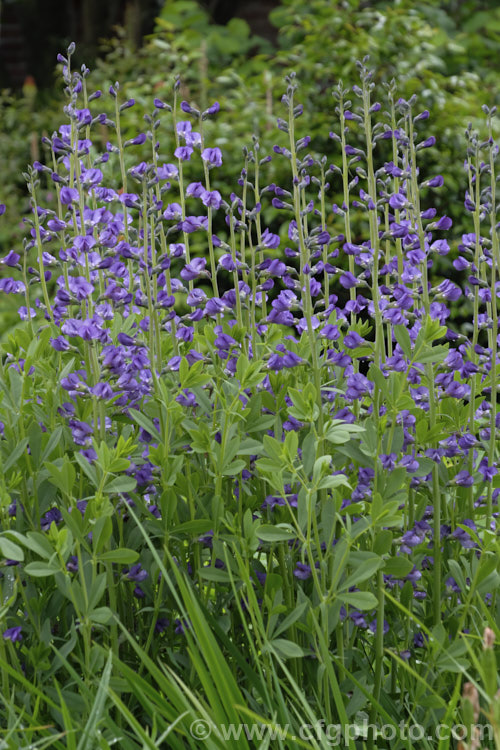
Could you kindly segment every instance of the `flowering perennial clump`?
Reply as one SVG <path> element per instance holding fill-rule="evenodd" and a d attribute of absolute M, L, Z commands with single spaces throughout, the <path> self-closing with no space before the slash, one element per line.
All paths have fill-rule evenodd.
<path fill-rule="evenodd" d="M 257 607 L 270 644 L 260 643 L 265 658 L 292 659 L 294 674 L 319 670 L 324 659 L 314 621 L 347 686 L 353 655 L 363 650 L 372 667 L 364 704 L 376 715 L 384 686 L 398 668 L 388 649 L 401 661 L 428 660 L 428 681 L 439 653 L 429 649 L 430 628 L 453 627 L 453 633 L 465 634 L 478 607 L 490 618 L 500 580 L 493 557 L 498 549 L 498 342 L 499 253 L 495 165 L 499 149 L 492 136 L 493 111 L 486 108 L 487 140 L 467 128 L 465 209 L 473 229 L 456 243 L 449 218 L 432 208 L 432 192 L 443 188 L 443 176 L 421 173 L 418 154 L 436 141 L 421 131 L 429 114 L 388 86 L 383 102 L 376 101 L 367 60 L 359 64 L 360 86 L 335 88 L 331 154 L 316 155 L 309 137 L 296 134 L 304 109 L 296 100 L 298 81 L 289 74 L 274 154 L 262 156 L 257 137 L 245 152 L 241 177 L 231 192 L 216 180 L 225 154 L 206 138 L 204 123 L 219 113 L 218 102 L 203 111 L 178 98 L 179 80 L 174 83 L 172 105 L 155 99 L 143 133 L 123 142 L 119 122 L 135 101 L 120 102 L 119 84 L 89 94 L 89 69 L 71 69 L 72 46 L 61 62 L 67 97 L 67 123 L 45 141 L 48 160 L 34 163 L 26 173 L 32 208 L 24 244 L 2 257 L 1 292 L 19 295 L 21 324 L 2 351 L 0 449 L 2 455 L 0 552 L 4 557 L 3 640 L 11 642 L 10 657 L 28 675 L 37 670 L 34 649 L 21 656 L 21 643 L 62 644 L 71 631 L 74 655 L 90 672 L 97 643 L 123 653 L 117 621 L 150 652 L 179 664 L 177 654 L 197 623 L 181 606 L 175 582 L 182 575 L 236 647 L 245 643 L 244 613 Z M 469 330 L 452 328 L 449 309 L 457 302 L 470 307 L 473 322 Z M 278 158 L 289 162 L 289 184 L 267 183 L 266 172 Z M 42 623 L 31 603 L 42 587 L 47 604 Z M 94 110 L 106 96 L 114 103 L 114 116 Z M 50 204 L 40 200 L 49 185 L 55 194 Z"/>

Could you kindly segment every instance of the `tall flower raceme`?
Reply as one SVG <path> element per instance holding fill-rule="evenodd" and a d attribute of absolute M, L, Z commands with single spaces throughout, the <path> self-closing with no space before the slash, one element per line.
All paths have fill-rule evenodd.
<path fill-rule="evenodd" d="M 117 83 L 108 90 L 115 117 L 91 110 L 104 97 L 88 93 L 88 69 L 71 70 L 72 47 L 62 61 L 68 122 L 48 139 L 49 163 L 36 162 L 27 173 L 32 208 L 26 242 L 3 257 L 2 292 L 20 294 L 26 329 L 3 355 L 1 380 L 8 404 L 19 403 L 21 419 L 1 407 L 0 446 L 23 446 L 12 461 L 4 456 L 10 498 L 3 525 L 8 542 L 37 553 L 27 534 L 37 532 L 55 552 L 44 570 L 79 577 L 81 596 L 58 584 L 69 605 L 82 634 L 84 664 L 90 670 L 93 637 L 120 648 L 116 625 L 88 606 L 86 575 L 106 583 L 92 601 L 142 633 L 149 651 L 164 632 L 180 644 L 186 619 L 130 519 L 141 518 L 163 560 L 166 551 L 189 578 L 205 606 L 229 619 L 232 638 L 239 640 L 238 611 L 257 596 L 263 618 L 276 618 L 269 587 L 278 576 L 287 618 L 283 630 L 304 656 L 318 654 L 319 640 L 336 655 L 339 679 L 346 679 L 348 654 L 362 647 L 373 662 L 372 711 L 398 666 L 387 659 L 387 643 L 405 660 L 427 646 L 417 623 L 437 626 L 451 618 L 458 598 L 461 608 L 456 633 L 467 629 L 483 573 L 491 564 L 498 505 L 497 393 L 499 256 L 494 168 L 498 154 L 488 109 L 488 139 L 483 143 L 468 129 L 466 210 L 472 214 L 472 229 L 456 246 L 447 237 L 452 223 L 432 207 L 432 191 L 443 187 L 442 175 L 422 175 L 418 156 L 435 141 L 423 132 L 428 114 L 387 88 L 387 103 L 377 101 L 366 60 L 359 64 L 361 85 L 334 91 L 340 131 L 330 133 L 337 150 L 326 157 L 312 153 L 295 76 L 288 76 L 273 159 L 286 159 L 291 167 L 289 184 L 264 184 L 269 157 L 260 155 L 257 137 L 245 152 L 241 179 L 224 194 L 213 179 L 225 156 L 207 137 L 203 123 L 219 113 L 217 102 L 203 112 L 178 98 L 179 84 L 175 82 L 172 106 L 156 98 L 143 133 L 124 141 L 120 123 L 134 100 L 121 102 Z M 472 338 L 450 328 L 450 306 L 464 298 L 473 304 Z M 435 276 L 435 259 L 449 255 L 466 284 Z M 3 638 L 17 644 L 25 635 L 13 604 Z M 21 577 L 42 570 L 9 547 Z M 43 179 L 56 188 L 54 206 L 39 204 Z M 469 555 L 471 576 L 457 583 L 458 555 Z M 102 125 L 115 134 L 101 150 L 94 135 Z M 293 677 L 299 680 L 307 670 L 294 651 Z M 319 631 L 308 632 L 308 611 L 317 619 Z M 409 624 L 401 625 L 400 611 L 410 613 Z M 336 688 L 324 678 L 325 696 Z M 245 577 L 233 561 L 244 559 Z M 38 362 L 44 343 L 51 347 Z"/>

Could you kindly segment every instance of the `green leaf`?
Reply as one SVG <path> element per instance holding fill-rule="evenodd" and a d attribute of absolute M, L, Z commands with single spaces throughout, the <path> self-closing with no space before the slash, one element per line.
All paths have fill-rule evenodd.
<path fill-rule="evenodd" d="M 387 529 L 383 529 L 377 533 L 374 541 L 373 548 L 374 553 L 378 555 L 382 555 L 386 554 L 390 551 L 392 544 L 393 536 L 391 531 Z"/>
<path fill-rule="evenodd" d="M 120 563 L 118 564 L 129 565 L 135 563 L 139 557 L 139 553 L 134 550 L 126 548 L 118 548 L 104 552 L 99 555 L 99 560 L 103 562 Z"/>
<path fill-rule="evenodd" d="M 257 533 L 258 538 L 265 542 L 273 542 L 288 541 L 296 538 L 295 532 L 288 527 L 279 525 L 278 526 L 268 525 L 264 524 L 257 528 Z"/>
<path fill-rule="evenodd" d="M 387 399 L 388 391 L 388 385 L 387 381 L 382 372 L 381 369 L 372 363 L 369 369 L 368 377 L 379 389 L 384 395 Z"/>
<path fill-rule="evenodd" d="M 162 443 L 163 441 L 162 437 L 151 419 L 142 412 L 135 409 L 130 409 L 130 415 L 135 422 L 147 432 L 152 436 L 155 441 Z"/>
<path fill-rule="evenodd" d="M 63 432 L 63 428 L 60 424 L 51 433 L 43 451 L 41 458 L 42 463 L 48 459 L 54 450 L 61 442 Z"/>
<path fill-rule="evenodd" d="M 49 482 L 66 494 L 71 495 L 76 476 L 75 470 L 73 466 L 66 456 L 65 457 L 63 463 L 58 459 L 58 464 L 61 464 L 60 467 L 55 463 L 45 461 L 44 464 L 50 475 Z"/>
<path fill-rule="evenodd" d="M 322 477 L 328 472 L 330 471 L 331 457 L 325 455 L 319 457 L 315 462 L 313 468 L 313 476 L 312 481 L 315 486 Z"/>
<path fill-rule="evenodd" d="M 260 472 L 271 473 L 271 474 L 280 473 L 284 468 L 280 458 L 279 460 L 273 459 L 261 458 L 256 461 L 256 466 Z"/>
<path fill-rule="evenodd" d="M 203 534 L 213 529 L 213 520 L 206 518 L 208 519 L 198 519 L 182 523 L 175 526 L 171 533 L 177 536 L 184 534 L 195 535 L 195 536 Z"/>
<path fill-rule="evenodd" d="M 127 476 L 119 476 L 121 477 L 116 477 L 109 482 L 105 484 L 104 491 L 110 493 L 121 493 L 133 491 L 136 487 L 137 481 L 135 478 Z"/>
<path fill-rule="evenodd" d="M 255 440 L 251 438 L 245 438 L 240 444 L 237 451 L 236 455 L 258 455 L 262 453 L 263 449 L 263 445 L 261 441 Z"/>
<path fill-rule="evenodd" d="M 24 552 L 21 547 L 16 544 L 4 536 L 0 538 L 0 551 L 3 556 L 7 559 L 13 560 L 17 562 L 24 562 Z"/>
<path fill-rule="evenodd" d="M 312 471 L 316 454 L 317 439 L 314 430 L 311 430 L 304 439 L 302 445 L 302 457 L 303 467 L 306 474 L 309 475 Z"/>
<path fill-rule="evenodd" d="M 108 695 L 108 689 L 112 668 L 112 651 L 110 650 L 108 656 L 107 662 L 99 681 L 99 685 L 93 705 L 82 733 L 76 750 L 92 750 L 96 747 L 97 731 L 106 714 L 105 710 L 106 702 Z"/>
<path fill-rule="evenodd" d="M 361 558 L 361 562 L 357 564 L 355 569 L 342 584 L 341 590 L 344 591 L 354 586 L 358 585 L 362 582 L 373 576 L 376 571 L 380 568 L 383 563 L 382 557 L 368 553 L 370 557 Z M 348 562 L 352 564 L 353 554 Z"/>
<path fill-rule="evenodd" d="M 386 560 L 384 567 L 384 575 L 391 575 L 396 578 L 403 578 L 413 570 L 414 565 L 407 557 L 391 557 Z"/>
<path fill-rule="evenodd" d="M 24 452 L 28 444 L 28 438 L 23 438 L 9 454 L 9 456 L 6 460 L 3 465 L 3 472 L 6 473 L 18 460 Z"/>
<path fill-rule="evenodd" d="M 350 593 L 345 593 L 339 594 L 339 598 L 346 604 L 360 610 L 370 610 L 375 608 L 378 603 L 376 596 L 370 592 L 352 592 Z"/>
<path fill-rule="evenodd" d="M 245 469 L 247 465 L 245 461 L 241 459 L 237 459 L 228 466 L 223 467 L 221 474 L 224 476 L 234 476 L 240 473 L 244 469 Z"/>
<path fill-rule="evenodd" d="M 338 475 L 334 475 L 323 478 L 317 486 L 317 490 L 326 489 L 330 489 L 335 488 L 339 486 L 350 486 L 348 482 L 347 477 L 343 474 Z"/>
<path fill-rule="evenodd" d="M 111 609 L 107 606 L 103 606 L 95 609 L 91 611 L 88 615 L 89 621 L 99 624 L 107 624 L 113 617 L 113 613 Z"/>
<path fill-rule="evenodd" d="M 57 564 L 53 565 L 40 562 L 33 562 L 27 564 L 24 569 L 27 574 L 34 577 L 46 577 L 54 575 L 58 573 L 61 569 Z"/>
<path fill-rule="evenodd" d="M 76 452 L 73 454 L 76 461 L 80 466 L 83 471 L 90 480 L 94 487 L 97 488 L 99 483 L 97 477 L 96 468 L 92 465 L 89 462 L 80 452 Z"/>
<path fill-rule="evenodd" d="M 387 499 L 391 498 L 405 483 L 407 476 L 406 470 L 402 467 L 398 467 L 391 472 L 387 477 L 385 486 L 382 492 L 383 496 Z"/>
<path fill-rule="evenodd" d="M 92 533 L 92 544 L 94 552 L 97 554 L 105 547 L 111 537 L 113 530 L 112 522 L 109 515 L 101 515 L 96 521 Z"/>
<path fill-rule="evenodd" d="M 274 632 L 274 636 L 276 637 L 290 628 L 290 626 L 300 619 L 309 605 L 308 602 L 302 602 L 288 615 L 281 622 Z"/>
<path fill-rule="evenodd" d="M 106 588 L 107 582 L 107 577 L 106 573 L 102 573 L 97 575 L 91 586 L 90 591 L 88 595 L 88 608 L 84 611 L 87 613 L 95 609 L 95 608 L 102 598 L 104 594 Z"/>
<path fill-rule="evenodd" d="M 304 651 L 297 643 L 286 639 L 278 638 L 269 642 L 269 647 L 277 651 L 278 655 L 286 659 L 291 658 L 300 658 L 304 656 Z"/>
<path fill-rule="evenodd" d="M 227 571 L 215 568 L 207 567 L 199 571 L 199 575 L 204 579 L 209 581 L 223 583 L 229 583 L 231 580 L 231 576 Z"/>
<path fill-rule="evenodd" d="M 437 345 L 433 347 L 426 347 L 421 350 L 416 356 L 413 360 L 414 363 L 434 363 L 443 361 L 446 357 L 448 353 L 448 346 Z"/>
<path fill-rule="evenodd" d="M 41 532 L 28 532 L 24 535 L 16 531 L 8 531 L 9 537 L 13 537 L 18 543 L 34 552 L 46 560 L 50 559 L 54 553 L 54 550 L 46 537 Z"/>
<path fill-rule="evenodd" d="M 394 325 L 393 329 L 396 340 L 404 354 L 408 359 L 411 359 L 412 349 L 411 341 L 409 333 L 407 329 L 404 325 Z"/>

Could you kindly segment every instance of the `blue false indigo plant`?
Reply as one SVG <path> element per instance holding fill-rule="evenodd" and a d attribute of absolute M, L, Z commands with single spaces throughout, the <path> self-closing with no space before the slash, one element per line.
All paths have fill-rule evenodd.
<path fill-rule="evenodd" d="M 135 727 L 130 712 L 143 710 L 143 725 L 156 726 L 146 704 L 135 705 L 136 672 L 158 685 L 157 659 L 181 675 L 188 688 L 206 694 L 200 655 L 210 641 L 233 681 L 232 709 L 253 691 L 245 665 L 252 654 L 265 698 L 249 704 L 265 724 L 274 718 L 284 677 L 333 724 L 367 712 L 371 723 L 418 721 L 429 727 L 460 713 L 456 674 L 475 670 L 473 640 L 488 622 L 498 635 L 498 340 L 499 254 L 496 162 L 499 150 L 491 132 L 495 109 L 486 109 L 486 138 L 467 128 L 465 217 L 471 229 L 458 240 L 450 233 L 451 221 L 432 207 L 432 194 L 443 187 L 443 176 L 422 172 L 418 157 L 436 141 L 424 131 L 429 113 L 397 95 L 395 82 L 377 94 L 366 60 L 359 64 L 360 85 L 333 90 L 332 153 L 322 156 L 313 152 L 294 74 L 288 76 L 274 155 L 261 155 L 257 137 L 245 151 L 239 184 L 226 188 L 216 177 L 225 155 L 206 134 L 205 121 L 218 115 L 218 102 L 202 111 L 179 98 L 179 80 L 174 81 L 171 105 L 155 98 L 143 132 L 124 142 L 120 122 L 135 101 L 121 101 L 119 85 L 89 93 L 89 69 L 72 70 L 72 47 L 61 61 L 68 119 L 46 142 L 47 163 L 34 162 L 26 175 L 32 205 L 24 244 L 3 256 L 2 293 L 19 295 L 22 324 L 9 334 L 0 362 L 1 659 L 3 696 L 20 695 L 33 724 L 65 724 L 53 706 L 59 685 L 68 680 L 67 698 L 85 715 L 77 690 L 91 690 L 93 673 L 112 669 L 125 687 L 110 709 L 117 726 Z M 472 320 L 466 332 L 449 326 L 451 306 L 467 304 Z M 289 161 L 288 184 L 268 183 L 269 161 Z M 180 748 L 191 712 L 171 730 Z M 108 97 L 115 114 L 92 110 Z M 498 688 L 496 669 L 490 679 L 491 697 Z"/>

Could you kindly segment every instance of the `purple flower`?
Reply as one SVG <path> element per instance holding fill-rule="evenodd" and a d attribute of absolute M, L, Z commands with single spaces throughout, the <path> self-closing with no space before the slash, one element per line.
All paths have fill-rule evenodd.
<path fill-rule="evenodd" d="M 425 185 L 429 187 L 440 187 L 444 184 L 444 180 L 442 176 L 439 175 L 435 177 L 430 179 L 431 180 L 426 181 Z"/>
<path fill-rule="evenodd" d="M 91 295 L 93 291 L 93 285 L 86 280 L 86 278 L 78 276 L 80 277 L 69 277 L 68 282 L 69 290 L 72 294 L 75 299 L 79 302 L 85 299 Z"/>
<path fill-rule="evenodd" d="M 357 399 L 369 393 L 374 388 L 373 384 L 365 376 L 360 373 L 354 373 L 348 377 L 347 382 L 346 397 L 350 399 Z"/>
<path fill-rule="evenodd" d="M 340 336 L 339 330 L 337 326 L 333 324 L 326 324 L 321 331 L 321 336 L 328 339 L 328 340 L 333 341 L 337 340 Z"/>
<path fill-rule="evenodd" d="M 215 102 L 210 106 L 202 113 L 204 117 L 208 115 L 217 114 L 215 113 L 219 112 L 220 108 L 219 102 Z"/>
<path fill-rule="evenodd" d="M 344 345 L 350 349 L 353 349 L 366 343 L 364 339 L 355 331 L 350 331 L 344 338 Z"/>
<path fill-rule="evenodd" d="M 203 290 L 199 289 L 194 289 L 189 292 L 186 300 L 187 304 L 191 307 L 198 307 L 205 303 L 206 299 L 206 294 Z"/>
<path fill-rule="evenodd" d="M 454 479 L 454 483 L 460 486 L 467 486 L 465 487 L 471 486 L 474 482 L 473 478 L 465 468 L 456 474 Z"/>
<path fill-rule="evenodd" d="M 218 263 L 224 270 L 229 271 L 233 271 L 237 269 L 240 264 L 239 261 L 234 261 L 231 254 L 227 253 L 220 257 Z"/>
<path fill-rule="evenodd" d="M 430 147 L 434 146 L 436 142 L 436 138 L 433 136 L 429 136 L 426 140 L 422 142 L 417 145 L 417 149 L 429 148 Z"/>
<path fill-rule="evenodd" d="M 434 229 L 445 230 L 449 229 L 452 225 L 452 221 L 449 217 L 445 216 L 442 216 L 433 226 Z"/>
<path fill-rule="evenodd" d="M 133 145 L 142 145 L 146 140 L 146 136 L 144 133 L 140 133 L 142 134 L 139 134 L 135 137 L 124 142 L 124 147 L 127 147 Z"/>
<path fill-rule="evenodd" d="M 478 470 L 482 475 L 485 482 L 490 482 L 498 472 L 496 464 L 494 463 L 490 466 L 488 462 L 488 458 L 484 457 L 481 461 L 479 465 Z"/>
<path fill-rule="evenodd" d="M 407 201 L 406 196 L 401 193 L 396 193 L 391 195 L 389 199 L 389 204 L 393 209 L 398 210 L 403 209 L 406 205 Z"/>
<path fill-rule="evenodd" d="M 193 148 L 189 146 L 180 146 L 175 149 L 174 154 L 175 157 L 182 161 L 189 161 L 193 152 Z"/>
<path fill-rule="evenodd" d="M 3 633 L 4 640 L 9 640 L 14 643 L 14 642 L 18 642 L 22 640 L 23 636 L 22 635 L 22 626 L 15 626 L 5 630 Z"/>
<path fill-rule="evenodd" d="M 463 548 L 467 549 L 476 547 L 476 542 L 471 538 L 470 534 L 463 529 L 459 528 L 454 531 L 451 536 L 459 541 Z M 469 519 L 465 519 L 462 525 L 466 526 L 476 532 L 476 527 L 473 521 Z"/>
<path fill-rule="evenodd" d="M 185 265 L 184 269 L 181 269 L 180 274 L 181 278 L 187 281 L 190 281 L 195 279 L 202 274 L 205 273 L 206 262 L 206 258 L 194 258 L 190 263 Z"/>
<path fill-rule="evenodd" d="M 123 574 L 130 580 L 136 582 L 141 582 L 146 579 L 149 575 L 147 571 L 143 569 L 140 563 L 131 566 L 130 569 L 124 569 Z"/>
<path fill-rule="evenodd" d="M 103 382 L 99 382 L 94 386 L 89 388 L 90 393 L 91 393 L 98 398 L 105 399 L 112 398 L 114 394 L 112 389 L 109 383 Z"/>
<path fill-rule="evenodd" d="M 413 473 L 417 471 L 419 467 L 419 463 L 414 456 L 408 455 L 410 456 L 404 456 L 399 463 L 400 466 L 406 468 L 408 473 Z"/>
<path fill-rule="evenodd" d="M 200 196 L 202 201 L 205 206 L 216 209 L 220 208 L 222 202 L 222 198 L 220 192 L 216 190 L 210 191 L 204 190 Z"/>
<path fill-rule="evenodd" d="M 312 574 L 310 566 L 304 563 L 298 562 L 295 569 L 293 573 L 295 577 L 301 580 L 307 580 Z"/>
<path fill-rule="evenodd" d="M 201 182 L 192 182 L 187 186 L 186 191 L 186 196 L 191 197 L 200 197 L 206 190 L 204 186 Z"/>
<path fill-rule="evenodd" d="M 178 167 L 173 164 L 168 163 L 161 166 L 157 168 L 157 175 L 160 180 L 165 180 L 171 178 L 177 177 L 178 173 Z"/>
<path fill-rule="evenodd" d="M 271 249 L 277 249 L 280 243 L 280 239 L 279 235 L 271 233 L 267 227 L 262 234 L 261 239 L 261 244 L 265 247 Z"/>
<path fill-rule="evenodd" d="M 185 220 L 182 221 L 178 224 L 178 228 L 184 232 L 191 233 L 196 231 L 201 228 L 206 229 L 208 225 L 207 221 L 207 217 L 203 216 L 187 216 Z"/>
<path fill-rule="evenodd" d="M 376 633 L 377 629 L 377 620 L 376 618 L 368 625 L 369 629 L 372 633 Z M 383 633 L 386 634 L 389 630 L 389 625 L 388 623 L 385 619 L 383 622 Z"/>
<path fill-rule="evenodd" d="M 448 279 L 446 279 L 437 287 L 437 291 L 443 295 L 446 300 L 455 301 L 459 299 L 462 293 L 461 289 L 455 284 Z"/>
<path fill-rule="evenodd" d="M 222 153 L 219 147 L 214 148 L 206 148 L 202 151 L 201 155 L 202 159 L 208 163 L 213 166 L 222 166 Z"/>
<path fill-rule="evenodd" d="M 75 555 L 71 555 L 68 560 L 66 564 L 66 568 L 69 572 L 76 573 L 77 573 L 79 568 L 78 565 L 78 557 Z"/>
<path fill-rule="evenodd" d="M 397 457 L 397 453 L 391 453 L 389 454 L 381 454 L 379 457 L 382 465 L 384 469 L 391 471 L 395 468 Z"/>
<path fill-rule="evenodd" d="M 169 626 L 170 622 L 167 618 L 158 618 L 156 623 L 155 626 L 155 631 L 156 633 L 160 633 L 164 632 L 167 628 Z"/>
<path fill-rule="evenodd" d="M 178 395 L 175 400 L 183 406 L 193 408 L 197 406 L 196 398 L 194 393 L 188 389 L 184 389 L 183 393 Z"/>
<path fill-rule="evenodd" d="M 4 264 L 10 267 L 14 267 L 18 263 L 20 259 L 20 255 L 11 250 L 4 258 L 0 260 L 0 264 Z"/>
<path fill-rule="evenodd" d="M 80 421 L 72 419 L 68 423 L 71 429 L 73 437 L 74 442 L 78 445 L 85 445 L 88 443 L 89 439 L 93 432 L 92 428 L 85 422 Z"/>
<path fill-rule="evenodd" d="M 55 350 L 60 352 L 70 350 L 70 345 L 63 336 L 58 336 L 58 337 L 50 339 L 50 343 Z"/>
<path fill-rule="evenodd" d="M 163 218 L 166 220 L 177 220 L 182 217 L 182 206 L 178 203 L 172 203 L 168 205 L 163 213 Z"/>
<path fill-rule="evenodd" d="M 346 289 L 350 289 L 354 287 L 358 284 L 358 279 L 350 272 L 346 270 L 339 278 L 339 284 Z"/>
<path fill-rule="evenodd" d="M 281 278 L 285 275 L 287 269 L 285 263 L 284 263 L 278 259 L 273 259 L 269 264 L 266 270 L 269 274 L 269 275 Z"/>
<path fill-rule="evenodd" d="M 74 202 L 77 202 L 79 197 L 78 190 L 71 188 L 67 187 L 63 187 L 60 192 L 60 200 L 63 205 L 69 205 Z"/>
<path fill-rule="evenodd" d="M 55 523 L 56 525 L 62 521 L 62 515 L 58 508 L 52 508 L 44 514 L 40 520 L 40 526 L 43 531 L 48 531 L 52 523 Z"/>

